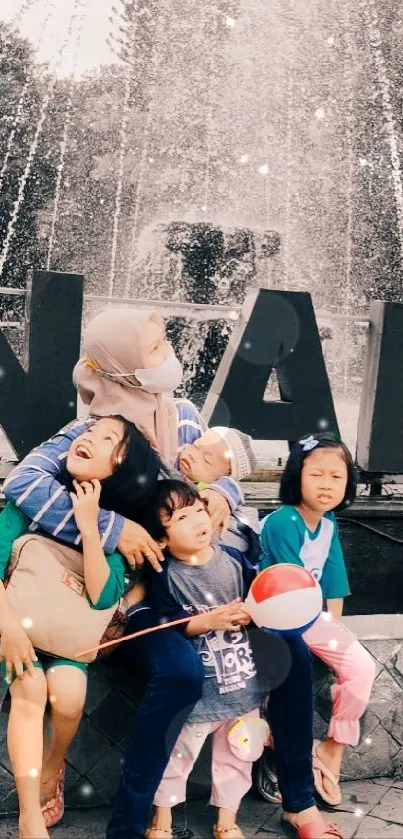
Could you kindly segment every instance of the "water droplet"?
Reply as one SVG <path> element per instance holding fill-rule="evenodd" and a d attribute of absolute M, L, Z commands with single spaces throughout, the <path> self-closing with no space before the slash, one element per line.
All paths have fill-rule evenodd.
<path fill-rule="evenodd" d="M 37 778 L 39 775 L 39 770 L 36 768 L 31 768 L 28 773 L 29 777 L 33 778 Z"/>
<path fill-rule="evenodd" d="M 234 27 L 236 22 L 235 19 L 230 16 L 227 16 L 225 22 L 227 27 L 232 28 Z"/>
<path fill-rule="evenodd" d="M 324 418 L 320 418 L 318 422 L 318 427 L 323 430 L 329 427 L 329 423 L 327 419 Z"/>
<path fill-rule="evenodd" d="M 372 739 L 371 737 L 367 737 L 365 740 L 365 744 L 367 745 L 371 745 L 372 743 Z"/>
<path fill-rule="evenodd" d="M 335 42 L 335 40 L 333 36 L 329 36 L 327 40 L 327 44 L 330 46 L 333 46 Z"/>
<path fill-rule="evenodd" d="M 329 642 L 329 647 L 332 649 L 336 649 L 338 645 L 338 641 L 335 639 L 331 639 Z"/>
<path fill-rule="evenodd" d="M 247 163 L 249 159 L 249 155 L 247 154 L 243 154 L 240 158 L 240 162 L 244 164 L 245 163 Z"/>
<path fill-rule="evenodd" d="M 259 167 L 259 172 L 260 174 L 265 176 L 268 174 L 269 170 L 269 168 L 267 164 L 265 164 Z"/>
<path fill-rule="evenodd" d="M 170 803 L 172 804 L 176 804 L 177 802 L 177 796 L 173 795 L 171 796 L 170 797 Z"/>
<path fill-rule="evenodd" d="M 197 564 L 198 562 L 198 557 L 195 555 L 194 555 L 190 557 L 190 562 L 193 564 Z"/>
<path fill-rule="evenodd" d="M 87 798 L 91 796 L 93 792 L 91 785 L 87 783 L 84 783 L 80 786 L 79 791 L 80 795 Z"/>
<path fill-rule="evenodd" d="M 354 814 L 357 818 L 361 817 L 363 814 L 363 810 L 359 808 L 357 808 L 356 810 L 355 808 Z"/>
<path fill-rule="evenodd" d="M 4 378 L 6 375 L 6 371 L 4 367 L 0 367 L 0 379 Z"/>
<path fill-rule="evenodd" d="M 315 118 L 320 121 L 321 120 L 323 120 L 325 113 L 323 108 L 317 108 L 315 112 Z"/>

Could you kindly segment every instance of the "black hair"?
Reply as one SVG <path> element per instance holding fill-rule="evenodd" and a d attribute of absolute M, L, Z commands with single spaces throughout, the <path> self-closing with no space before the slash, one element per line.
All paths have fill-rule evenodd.
<path fill-rule="evenodd" d="M 122 422 L 124 429 L 123 438 L 117 445 L 113 454 L 115 465 L 113 473 L 101 482 L 100 508 L 111 510 L 129 519 L 138 521 L 144 508 L 148 505 L 155 493 L 160 473 L 166 474 L 166 470 L 159 456 L 135 424 L 118 415 L 112 417 Z"/>
<path fill-rule="evenodd" d="M 345 444 L 334 435 L 329 432 L 323 432 L 311 435 L 304 435 L 292 448 L 281 478 L 280 489 L 280 499 L 282 504 L 296 506 L 302 502 L 301 485 L 301 476 L 303 463 L 313 451 L 323 448 L 330 448 L 337 449 L 341 452 L 347 468 L 347 483 L 343 500 L 333 511 L 338 511 L 353 503 L 356 495 L 357 481 L 356 472 L 350 451 Z M 303 445 L 308 436 L 312 436 L 313 440 L 318 441 L 317 445 L 305 451 Z"/>
<path fill-rule="evenodd" d="M 155 540 L 163 540 L 167 534 L 167 530 L 162 521 L 161 513 L 165 513 L 170 520 L 176 510 L 191 506 L 198 501 L 205 503 L 194 485 L 184 480 L 176 479 L 163 479 L 158 481 L 156 489 L 151 500 L 143 514 L 140 522 Z"/>

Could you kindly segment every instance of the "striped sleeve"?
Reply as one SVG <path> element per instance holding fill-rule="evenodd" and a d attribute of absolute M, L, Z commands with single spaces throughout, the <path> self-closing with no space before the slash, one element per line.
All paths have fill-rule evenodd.
<path fill-rule="evenodd" d="M 207 429 L 207 425 L 200 415 L 198 411 L 191 401 L 186 399 L 177 399 L 176 404 L 178 415 L 178 443 L 179 451 L 186 445 L 190 445 L 201 436 Z"/>
<path fill-rule="evenodd" d="M 8 476 L 3 486 L 4 496 L 47 533 L 71 544 L 78 545 L 82 542 L 78 531 L 73 513 L 70 496 L 63 482 L 67 454 L 71 444 L 84 430 L 88 423 L 94 420 L 80 420 L 68 425 L 52 438 L 33 450 Z M 99 528 L 103 547 L 106 553 L 111 553 L 115 550 L 124 522 L 122 517 L 110 511 L 99 510 Z"/>

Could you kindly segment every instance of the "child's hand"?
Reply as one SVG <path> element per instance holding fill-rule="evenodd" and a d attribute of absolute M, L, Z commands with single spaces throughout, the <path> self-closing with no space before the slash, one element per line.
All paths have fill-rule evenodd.
<path fill-rule="evenodd" d="M 250 624 L 252 621 L 252 619 L 250 615 L 246 609 L 244 603 L 240 603 L 240 610 L 243 614 L 243 616 L 240 622 L 241 626 L 246 626 Z"/>
<path fill-rule="evenodd" d="M 76 480 L 73 481 L 75 492 L 70 493 L 74 513 L 77 526 L 82 536 L 91 535 L 98 531 L 99 502 L 101 490 L 101 483 L 96 479 L 80 483 Z"/>
<path fill-rule="evenodd" d="M 227 500 L 215 490 L 208 489 L 200 492 L 200 495 L 207 501 L 208 509 L 212 522 L 214 531 L 218 531 L 220 535 L 229 527 L 231 512 L 230 507 Z"/>
<path fill-rule="evenodd" d="M 5 661 L 6 669 L 6 680 L 9 685 L 12 682 L 13 670 L 18 678 L 22 678 L 25 666 L 30 675 L 34 677 L 36 675 L 33 663 L 37 658 L 35 651 L 29 638 L 25 630 L 20 626 L 17 621 L 4 630 L 1 637 L 0 660 Z"/>
<path fill-rule="evenodd" d="M 208 616 L 209 629 L 214 630 L 230 630 L 245 624 L 245 620 L 250 621 L 250 618 L 245 611 L 239 598 L 227 604 L 217 607 L 210 612 Z"/>

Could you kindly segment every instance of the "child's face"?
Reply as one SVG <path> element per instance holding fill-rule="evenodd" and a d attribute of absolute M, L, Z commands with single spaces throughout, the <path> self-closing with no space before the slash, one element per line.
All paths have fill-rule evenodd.
<path fill-rule="evenodd" d="M 231 463 L 228 445 L 214 430 L 209 430 L 192 444 L 184 447 L 181 452 L 179 458 L 179 468 L 181 473 L 191 480 L 208 484 L 212 483 L 216 480 L 231 473 Z"/>
<path fill-rule="evenodd" d="M 94 479 L 102 480 L 112 475 L 116 466 L 116 453 L 123 438 L 124 432 L 124 425 L 120 420 L 112 418 L 102 418 L 80 435 L 71 445 L 68 453 L 66 466 L 70 475 L 79 481 Z"/>
<path fill-rule="evenodd" d="M 346 490 L 348 475 L 347 467 L 341 449 L 331 448 L 320 448 L 314 450 L 303 462 L 301 477 L 301 492 L 303 502 L 313 510 L 322 514 L 335 508 L 342 502 Z"/>
<path fill-rule="evenodd" d="M 170 519 L 164 511 L 161 511 L 161 521 L 166 529 L 166 545 L 174 557 L 178 559 L 188 560 L 192 557 L 197 557 L 199 553 L 209 547 L 212 539 L 212 525 L 210 517 L 202 501 L 196 500 L 193 505 L 176 509 Z"/>

